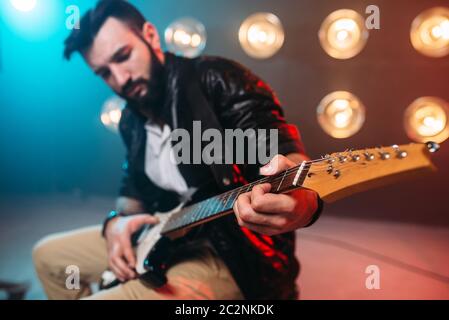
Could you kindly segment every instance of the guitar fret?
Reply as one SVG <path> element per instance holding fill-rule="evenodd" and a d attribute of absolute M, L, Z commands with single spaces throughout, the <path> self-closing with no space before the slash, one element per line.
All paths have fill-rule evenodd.
<path fill-rule="evenodd" d="M 279 184 L 276 190 L 278 192 L 280 188 L 281 187 L 287 173 L 287 171 L 285 171 Z"/>
<path fill-rule="evenodd" d="M 189 221 L 192 222 L 196 221 L 198 218 L 198 211 L 194 208 L 187 214 L 190 214 L 190 218 Z"/>
<path fill-rule="evenodd" d="M 225 211 L 227 210 L 226 205 L 228 194 L 225 193 L 225 194 L 220 195 L 218 198 L 220 202 L 221 207 L 221 211 Z"/>
<path fill-rule="evenodd" d="M 217 213 L 223 211 L 223 203 L 220 197 L 221 196 L 217 196 L 216 201 L 217 199 L 217 207 L 214 211 Z"/>
<path fill-rule="evenodd" d="M 304 183 L 305 179 L 306 178 L 310 168 L 310 165 L 305 165 L 303 169 L 300 177 L 298 181 L 297 180 L 298 186 L 300 186 Z"/>
<path fill-rule="evenodd" d="M 227 207 L 227 202 L 228 204 L 229 200 L 232 196 L 233 192 L 230 192 L 226 193 L 227 197 L 226 195 L 226 200 L 224 204 L 224 208 L 229 209 L 231 209 Z"/>
<path fill-rule="evenodd" d="M 234 191 L 232 192 L 231 192 L 230 196 L 228 200 L 228 201 L 230 204 L 231 205 L 227 208 L 232 208 L 234 205 L 235 201 L 238 197 L 239 192 L 235 193 Z"/>
<path fill-rule="evenodd" d="M 208 216 L 210 216 L 214 214 L 217 210 L 219 206 L 219 202 L 218 201 L 217 202 L 215 197 L 211 198 L 213 201 L 211 206 L 210 209 Z"/>
<path fill-rule="evenodd" d="M 212 199 L 213 198 L 208 198 L 208 199 L 204 201 L 203 205 L 204 207 L 203 214 L 204 218 L 208 217 L 210 214 L 210 203 Z"/>
<path fill-rule="evenodd" d="M 302 172 L 305 165 L 306 161 L 303 161 L 300 166 L 294 179 L 293 183 L 296 187 L 299 178 Z"/>
<path fill-rule="evenodd" d="M 208 214 L 207 213 L 206 207 L 205 207 L 203 202 L 200 202 L 199 209 L 200 207 L 199 212 L 199 218 L 201 219 L 206 218 L 204 217 Z"/>

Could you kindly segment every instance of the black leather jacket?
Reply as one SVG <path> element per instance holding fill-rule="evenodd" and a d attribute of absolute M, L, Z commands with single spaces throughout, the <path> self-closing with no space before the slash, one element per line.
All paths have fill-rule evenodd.
<path fill-rule="evenodd" d="M 184 128 L 192 132 L 192 121 L 197 120 L 201 121 L 202 129 L 215 128 L 222 130 L 228 128 L 240 128 L 244 130 L 248 128 L 277 128 L 279 132 L 279 153 L 286 154 L 295 152 L 304 153 L 297 128 L 285 122 L 280 104 L 270 88 L 259 78 L 237 63 L 223 58 L 202 56 L 194 59 L 181 58 L 166 52 L 166 102 L 163 109 L 162 118 L 173 128 Z M 204 232 L 232 273 L 246 299 L 294 299 L 298 296 L 295 280 L 299 272 L 299 264 L 295 256 L 295 234 L 292 232 L 269 237 L 251 231 L 238 225 L 234 215 L 229 215 L 206 224 Z M 127 160 L 124 166 L 125 174 L 119 195 L 140 199 L 146 205 L 148 212 L 166 211 L 174 207 L 178 202 L 178 196 L 171 192 L 163 190 L 152 183 L 145 174 L 144 165 L 146 138 L 144 127 L 144 119 L 129 105 L 123 111 L 119 129 L 127 149 Z M 213 185 L 203 189 L 209 192 L 199 192 L 194 202 L 208 196 L 231 189 L 241 184 L 243 180 L 250 181 L 258 177 L 258 165 L 224 165 L 214 164 L 207 167 Z M 198 176 L 204 176 L 205 172 L 194 166 L 180 164 L 180 171 L 186 180 L 194 183 Z"/>

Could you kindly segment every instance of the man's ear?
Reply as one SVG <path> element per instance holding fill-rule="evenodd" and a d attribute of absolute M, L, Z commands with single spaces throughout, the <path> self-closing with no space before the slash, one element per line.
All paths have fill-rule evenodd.
<path fill-rule="evenodd" d="M 144 38 L 151 46 L 156 53 L 162 53 L 161 45 L 160 40 L 158 33 L 158 32 L 155 26 L 149 22 L 145 22 L 143 26 L 143 28 L 142 33 Z"/>

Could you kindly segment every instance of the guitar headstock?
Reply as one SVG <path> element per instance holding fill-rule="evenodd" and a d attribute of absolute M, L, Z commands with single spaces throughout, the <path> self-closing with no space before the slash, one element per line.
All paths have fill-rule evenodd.
<path fill-rule="evenodd" d="M 321 159 L 312 162 L 302 186 L 316 191 L 325 202 L 332 202 L 355 193 L 392 183 L 405 178 L 416 177 L 437 170 L 430 159 L 430 154 L 439 150 L 439 145 L 433 142 L 429 142 L 424 144 L 416 143 L 412 143 L 404 145 L 395 145 L 388 147 L 380 147 L 355 150 L 347 150 L 343 152 L 334 153 L 325 156 Z"/>

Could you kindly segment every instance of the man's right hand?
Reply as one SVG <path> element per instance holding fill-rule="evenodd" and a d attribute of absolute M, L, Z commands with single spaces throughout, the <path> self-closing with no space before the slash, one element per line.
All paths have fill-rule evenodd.
<path fill-rule="evenodd" d="M 156 217 L 146 214 L 137 214 L 124 217 L 117 217 L 109 222 L 105 231 L 105 236 L 107 241 L 108 255 L 108 262 L 109 266 L 116 276 L 122 282 L 136 278 L 137 275 L 135 271 L 136 258 L 131 243 L 131 235 L 135 232 L 142 226 L 146 224 L 155 224 L 159 222 Z"/>

